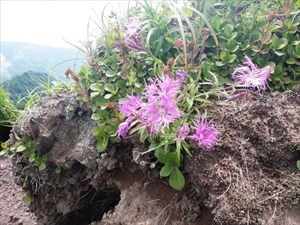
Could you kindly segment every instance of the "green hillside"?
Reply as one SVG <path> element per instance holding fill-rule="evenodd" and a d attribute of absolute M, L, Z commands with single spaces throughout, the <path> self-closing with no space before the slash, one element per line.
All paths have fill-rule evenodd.
<path fill-rule="evenodd" d="M 41 85 L 45 85 L 47 83 L 48 75 L 47 73 L 42 73 L 30 71 L 23 73 L 20 75 L 15 76 L 9 80 L 6 81 L 1 84 L 1 86 L 6 92 L 10 93 L 10 99 L 20 108 L 24 108 L 25 104 L 28 99 L 28 95 L 43 91 L 46 89 Z M 50 80 L 52 81 L 53 79 L 51 76 Z M 24 99 L 21 101 L 19 100 Z"/>
<path fill-rule="evenodd" d="M 33 44 L 29 43 L 11 42 L 1 42 L 1 64 L 0 83 L 10 79 L 15 76 L 26 72 L 27 71 L 38 71 L 42 73 L 46 73 L 50 72 L 51 75 L 59 80 L 66 80 L 64 73 L 68 67 L 71 67 L 73 71 L 79 70 L 80 65 L 82 65 L 84 56 L 80 51 L 74 48 L 61 48 L 49 46 Z"/>

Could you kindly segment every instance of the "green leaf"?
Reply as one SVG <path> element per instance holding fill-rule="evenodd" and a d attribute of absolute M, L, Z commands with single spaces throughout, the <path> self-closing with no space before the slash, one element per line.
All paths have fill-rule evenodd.
<path fill-rule="evenodd" d="M 255 52 L 260 52 L 262 50 L 257 46 L 252 46 L 252 50 Z"/>
<path fill-rule="evenodd" d="M 233 29 L 233 26 L 231 24 L 227 24 L 224 28 L 224 33 L 227 38 L 231 38 L 232 33 Z"/>
<path fill-rule="evenodd" d="M 169 153 L 170 157 L 169 155 L 170 163 L 176 164 L 179 168 L 181 164 L 182 155 L 180 153 L 179 156 L 176 152 L 173 152 Z"/>
<path fill-rule="evenodd" d="M 233 54 L 232 54 L 228 56 L 228 60 L 227 63 L 233 63 L 236 59 L 237 55 Z"/>
<path fill-rule="evenodd" d="M 104 96 L 105 99 L 109 99 L 114 95 L 112 94 L 107 94 L 105 95 Z"/>
<path fill-rule="evenodd" d="M 106 70 L 105 76 L 108 77 L 112 77 L 116 76 L 116 73 L 114 71 L 110 70 L 108 70 L 107 72 Z"/>
<path fill-rule="evenodd" d="M 61 167 L 59 166 L 57 166 L 55 170 L 55 173 L 58 174 L 61 172 Z"/>
<path fill-rule="evenodd" d="M 297 58 L 300 58 L 300 42 L 299 44 L 295 46 L 295 52 L 294 53 Z"/>
<path fill-rule="evenodd" d="M 229 39 L 227 42 L 227 50 L 231 52 L 233 52 L 237 51 L 239 47 L 236 43 L 234 39 Z"/>
<path fill-rule="evenodd" d="M 220 18 L 216 16 L 213 20 L 212 23 L 213 28 L 218 32 L 220 31 L 221 26 L 223 22 Z"/>
<path fill-rule="evenodd" d="M 277 49 L 281 49 L 285 47 L 288 43 L 288 40 L 286 38 L 282 38 L 279 40 L 279 44 L 277 48 Z"/>
<path fill-rule="evenodd" d="M 137 76 L 140 77 L 144 77 L 147 73 L 147 71 L 141 71 L 137 73 Z"/>
<path fill-rule="evenodd" d="M 160 163 L 169 164 L 171 162 L 170 158 L 170 154 L 169 152 L 165 153 L 162 153 L 164 152 L 160 149 L 162 148 L 158 148 L 155 152 L 155 155 Z"/>
<path fill-rule="evenodd" d="M 95 100 L 96 105 L 102 108 L 100 109 L 103 110 L 107 108 L 107 104 L 108 100 L 107 100 L 102 96 L 98 96 Z"/>
<path fill-rule="evenodd" d="M 274 75 L 279 75 L 280 74 L 281 75 L 283 70 L 282 67 L 282 65 L 280 64 L 278 65 L 276 65 L 274 69 Z"/>
<path fill-rule="evenodd" d="M 189 156 L 192 157 L 192 155 L 189 149 L 189 147 L 187 143 L 185 142 L 187 141 L 183 141 L 182 144 L 183 149 L 184 149 Z"/>
<path fill-rule="evenodd" d="M 21 152 L 27 149 L 28 147 L 24 145 L 20 145 L 20 147 L 19 145 L 16 151 L 17 152 Z"/>
<path fill-rule="evenodd" d="M 0 156 L 2 156 L 6 154 L 6 151 L 2 150 L 1 152 L 0 150 Z"/>
<path fill-rule="evenodd" d="M 244 51 L 248 48 L 250 47 L 249 42 L 249 41 L 247 38 L 240 46 L 241 50 Z"/>
<path fill-rule="evenodd" d="M 272 44 L 273 48 L 277 49 L 279 45 L 279 39 L 277 35 L 275 33 L 272 38 Z"/>
<path fill-rule="evenodd" d="M 29 194 L 26 194 L 23 198 L 23 203 L 24 201 L 25 205 L 29 206 L 34 200 L 34 197 Z"/>
<path fill-rule="evenodd" d="M 291 90 L 295 88 L 300 87 L 300 82 L 298 81 L 291 81 L 287 87 L 287 88 Z"/>
<path fill-rule="evenodd" d="M 285 60 L 287 64 L 295 64 L 296 60 L 293 58 L 289 58 Z"/>
<path fill-rule="evenodd" d="M 227 60 L 228 54 L 229 53 L 225 51 L 221 51 L 220 55 L 220 59 L 224 62 L 228 61 Z"/>
<path fill-rule="evenodd" d="M 113 84 L 109 83 L 107 84 L 105 84 L 104 88 L 105 90 L 110 92 L 114 94 L 115 92 L 116 94 L 116 90 Z"/>
<path fill-rule="evenodd" d="M 300 160 L 298 160 L 297 163 L 297 167 L 300 171 Z"/>
<path fill-rule="evenodd" d="M 100 120 L 102 115 L 100 114 L 102 113 L 96 112 L 98 113 L 93 113 L 91 117 L 91 119 L 96 121 Z"/>
<path fill-rule="evenodd" d="M 97 146 L 96 147 L 98 152 L 104 152 L 107 146 L 109 138 L 107 137 L 103 137 L 102 139 L 97 142 Z"/>
<path fill-rule="evenodd" d="M 96 83 L 92 83 L 90 86 L 90 88 L 92 91 L 96 91 L 102 93 L 104 91 L 103 86 L 103 84 Z"/>
<path fill-rule="evenodd" d="M 171 47 L 171 44 L 165 41 L 164 41 L 162 46 L 161 49 L 162 53 L 166 53 L 170 51 Z"/>
<path fill-rule="evenodd" d="M 28 160 L 30 162 L 34 162 L 35 160 L 35 154 L 31 154 Z"/>
<path fill-rule="evenodd" d="M 170 175 L 172 171 L 172 165 L 170 164 L 166 164 L 168 165 L 163 166 L 160 172 L 160 176 L 162 177 L 166 177 Z"/>
<path fill-rule="evenodd" d="M 257 32 L 252 32 L 254 33 L 251 33 L 249 38 L 250 40 L 250 42 L 258 42 L 261 38 L 261 34 Z"/>
<path fill-rule="evenodd" d="M 227 64 L 227 63 L 231 63 L 234 62 L 237 56 L 238 55 L 232 54 L 227 53 L 229 52 L 223 51 L 220 53 L 220 58 L 223 62 Z"/>
<path fill-rule="evenodd" d="M 208 62 L 204 61 L 203 68 L 203 73 L 205 78 L 209 80 L 210 80 L 212 76 L 211 75 L 209 72 L 210 72 L 211 66 Z"/>
<path fill-rule="evenodd" d="M 105 127 L 105 131 L 109 134 L 113 134 L 116 133 L 117 129 L 117 126 L 113 126 L 115 125 L 112 123 L 110 124 Z"/>
<path fill-rule="evenodd" d="M 80 79 L 84 79 L 86 75 L 86 67 L 83 65 L 82 65 L 78 74 L 78 76 Z"/>
<path fill-rule="evenodd" d="M 40 166 L 39 164 L 39 170 L 41 171 L 45 169 L 46 168 L 46 164 L 44 162 L 41 162 Z"/>
<path fill-rule="evenodd" d="M 100 137 L 104 137 L 107 136 L 107 133 L 102 129 L 98 126 L 96 126 L 93 131 L 94 131 L 95 135 L 100 138 Z"/>
<path fill-rule="evenodd" d="M 91 92 L 90 97 L 93 98 L 94 98 L 100 95 L 100 92 Z"/>
<path fill-rule="evenodd" d="M 281 52 L 276 50 L 274 50 L 274 53 L 278 56 L 284 56 L 285 54 L 285 52 Z"/>
<path fill-rule="evenodd" d="M 117 86 L 119 89 L 126 88 L 126 82 L 123 80 L 118 80 L 117 82 Z"/>
<path fill-rule="evenodd" d="M 176 166 L 172 171 L 170 175 L 169 182 L 170 186 L 176 190 L 180 190 L 184 187 L 185 183 L 185 179 L 181 172 L 180 171 Z"/>

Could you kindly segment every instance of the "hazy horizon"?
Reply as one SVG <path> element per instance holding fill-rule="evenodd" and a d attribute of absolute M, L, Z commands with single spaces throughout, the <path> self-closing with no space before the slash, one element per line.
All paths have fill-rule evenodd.
<path fill-rule="evenodd" d="M 97 25 L 91 20 L 98 22 L 105 6 L 106 8 L 105 12 L 109 14 L 112 10 L 118 13 L 122 9 L 121 5 L 126 5 L 129 1 L 120 1 L 116 2 L 108 1 L 61 1 L 46 1 L 0 1 L 1 19 L 0 38 L 1 42 L 20 42 L 45 45 L 54 47 L 75 48 L 66 42 L 67 41 L 75 45 L 77 45 L 85 41 L 89 34 L 93 32 Z"/>

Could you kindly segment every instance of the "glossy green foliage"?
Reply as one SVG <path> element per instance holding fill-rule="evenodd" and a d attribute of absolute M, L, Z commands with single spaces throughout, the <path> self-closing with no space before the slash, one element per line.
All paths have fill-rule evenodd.
<path fill-rule="evenodd" d="M 11 126 L 19 116 L 19 112 L 14 104 L 10 101 L 9 96 L 10 95 L 1 88 L 3 87 L 0 87 L 0 125 L 3 126 Z"/>
<path fill-rule="evenodd" d="M 211 22 L 218 36 L 219 46 L 216 45 L 213 39 L 210 36 L 205 44 L 206 69 L 203 74 L 206 78 L 210 77 L 212 73 L 218 75 L 221 82 L 227 84 L 231 84 L 231 75 L 235 67 L 245 61 L 244 56 L 249 56 L 257 66 L 261 68 L 269 65 L 274 67 L 274 72 L 269 78 L 269 85 L 272 91 L 282 91 L 300 86 L 300 9 L 295 0 L 286 5 L 286 1 L 280 0 L 276 1 L 258 1 L 256 4 L 251 1 L 212 1 L 211 4 L 214 10 L 210 10 L 207 15 Z"/>
<path fill-rule="evenodd" d="M 300 67 L 299 6 L 295 0 L 291 0 L 287 6 L 285 0 L 267 1 L 238 1 L 232 0 L 192 1 L 178 4 L 174 1 L 168 1 L 156 4 L 146 1 L 137 1 L 137 7 L 128 7 L 128 11 L 123 14 L 112 13 L 106 21 L 103 14 L 100 25 L 94 21 L 100 30 L 100 34 L 95 44 L 88 40 L 80 49 L 87 55 L 87 64 L 82 66 L 79 72 L 72 77 L 76 82 L 75 90 L 78 94 L 78 98 L 91 106 L 93 112 L 92 117 L 98 124 L 94 129 L 94 133 L 97 139 L 97 149 L 100 153 L 105 151 L 108 144 L 120 141 L 116 132 L 120 123 L 124 121 L 124 115 L 119 114 L 118 103 L 127 95 L 141 96 L 145 86 L 150 80 L 163 74 L 173 77 L 176 70 L 184 70 L 189 76 L 178 97 L 178 106 L 185 114 L 185 118 L 181 118 L 169 127 L 161 131 L 158 137 L 150 137 L 144 127 L 137 125 L 131 129 L 130 134 L 138 133 L 141 142 L 150 141 L 150 149 L 155 150 L 155 155 L 160 163 L 164 165 L 160 173 L 163 177 L 169 177 L 169 184 L 178 191 L 184 187 L 185 181 L 179 169 L 182 165 L 182 150 L 191 157 L 188 145 L 185 140 L 179 142 L 176 137 L 176 132 L 183 123 L 188 123 L 206 111 L 206 107 L 212 103 L 210 96 L 215 95 L 219 101 L 222 86 L 230 85 L 232 81 L 231 75 L 236 67 L 244 62 L 247 55 L 260 68 L 270 65 L 274 70 L 270 77 L 268 83 L 272 91 L 282 91 L 296 87 L 300 85 Z M 140 24 L 130 37 L 135 39 L 135 47 L 130 46 L 126 41 L 126 25 L 131 18 L 138 18 Z"/>
<path fill-rule="evenodd" d="M 35 142 L 28 136 L 25 136 L 21 138 L 15 133 L 14 134 L 16 141 L 13 145 L 10 145 L 8 141 L 1 144 L 2 150 L 0 153 L 0 155 L 4 155 L 9 156 L 14 154 L 15 153 L 22 153 L 28 160 L 31 164 L 38 167 L 40 171 L 46 169 L 46 164 L 47 158 L 45 155 L 41 156 L 40 155 L 37 150 Z"/>

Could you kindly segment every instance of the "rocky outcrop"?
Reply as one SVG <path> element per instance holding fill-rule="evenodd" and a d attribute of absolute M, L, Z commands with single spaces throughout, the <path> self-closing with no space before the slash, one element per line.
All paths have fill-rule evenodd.
<path fill-rule="evenodd" d="M 28 181 L 23 189 L 35 198 L 29 207 L 38 217 L 38 224 L 76 224 L 81 225 L 101 220 L 100 224 L 212 224 L 299 224 L 299 218 L 300 174 L 296 167 L 296 161 L 300 159 L 300 90 L 295 90 L 276 97 L 258 97 L 242 105 L 233 106 L 215 106 L 209 110 L 214 114 L 214 122 L 221 131 L 221 135 L 217 145 L 211 150 L 194 147 L 192 151 L 193 157 L 185 157 L 183 170 L 187 181 L 186 187 L 181 191 L 176 191 L 170 188 L 167 181 L 159 177 L 160 164 L 156 164 L 155 168 L 148 166 L 155 161 L 151 152 L 144 160 L 150 164 L 138 163 L 132 155 L 132 150 L 144 151 L 148 145 L 139 143 L 136 137 L 108 146 L 106 152 L 101 154 L 96 151 L 96 139 L 93 134 L 93 129 L 96 123 L 90 119 L 91 111 L 85 104 L 77 100 L 74 94 L 67 93 L 46 97 L 39 102 L 36 108 L 27 111 L 15 124 L 12 132 L 21 136 L 30 136 L 37 145 L 37 151 L 47 156 L 47 168 L 41 171 L 31 163 L 20 153 L 15 153 L 13 160 L 14 176 L 20 185 L 24 179 Z M 58 166 L 62 168 L 60 173 L 54 172 Z M 12 133 L 10 142 L 16 141 Z"/>

